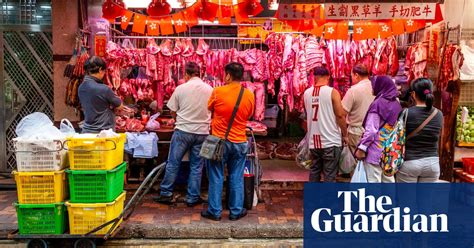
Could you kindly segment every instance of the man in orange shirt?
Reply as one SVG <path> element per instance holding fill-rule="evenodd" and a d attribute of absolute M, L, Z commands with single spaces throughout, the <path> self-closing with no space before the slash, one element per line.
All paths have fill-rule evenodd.
<path fill-rule="evenodd" d="M 208 209 L 201 213 L 202 217 L 217 221 L 221 220 L 222 206 L 222 193 L 224 178 L 224 167 L 227 163 L 229 178 L 229 207 L 230 211 L 229 220 L 237 220 L 247 215 L 247 211 L 243 208 L 244 190 L 244 166 L 248 147 L 246 135 L 246 125 L 247 121 L 253 114 L 255 105 L 254 96 L 249 90 L 245 89 L 234 120 L 225 144 L 223 160 L 218 162 L 210 160 L 207 167 L 209 180 Z M 240 83 L 243 77 L 244 69 L 240 63 L 231 63 L 225 66 L 225 81 L 226 85 L 214 89 L 209 100 L 208 109 L 212 112 L 211 131 L 214 136 L 224 139 L 232 114 L 237 102 L 238 97 L 242 87 Z"/>

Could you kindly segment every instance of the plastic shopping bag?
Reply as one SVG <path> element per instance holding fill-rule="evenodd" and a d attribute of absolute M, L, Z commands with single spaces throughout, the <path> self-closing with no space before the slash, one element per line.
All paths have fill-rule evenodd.
<path fill-rule="evenodd" d="M 60 129 L 61 133 L 65 134 L 66 135 L 74 135 L 76 133 L 75 129 L 72 124 L 68 119 L 62 119 L 60 123 Z"/>
<path fill-rule="evenodd" d="M 160 115 L 160 113 L 155 113 L 157 114 L 152 115 L 148 121 L 146 125 L 146 130 L 149 131 L 156 131 L 160 129 L 160 123 L 156 120 Z"/>
<path fill-rule="evenodd" d="M 357 166 L 351 179 L 351 183 L 368 183 L 366 172 L 365 170 L 363 161 L 358 161 Z"/>
<path fill-rule="evenodd" d="M 53 122 L 50 120 L 48 116 L 43 113 L 37 112 L 35 112 L 23 118 L 18 124 L 16 128 L 16 133 L 18 137 L 27 137 L 32 136 L 38 132 L 38 130 L 44 127 L 49 126 L 53 126 Z"/>
<path fill-rule="evenodd" d="M 66 137 L 59 129 L 55 127 L 53 123 L 45 113 L 35 112 L 23 118 L 18 124 L 15 131 L 16 131 L 17 136 L 22 138 L 29 139 L 62 139 Z"/>
<path fill-rule="evenodd" d="M 341 172 L 346 173 L 351 173 L 353 170 L 356 163 L 355 159 L 348 146 L 344 146 L 339 161 L 339 168 Z"/>
<path fill-rule="evenodd" d="M 312 158 L 311 153 L 309 147 L 309 143 L 306 135 L 301 141 L 298 146 L 297 148 L 298 152 L 296 158 L 297 165 L 305 169 L 310 169 L 312 165 Z"/>

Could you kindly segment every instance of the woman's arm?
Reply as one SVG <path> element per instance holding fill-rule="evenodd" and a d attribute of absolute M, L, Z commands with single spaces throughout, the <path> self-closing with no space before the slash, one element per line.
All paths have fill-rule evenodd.
<path fill-rule="evenodd" d="M 378 114 L 374 113 L 368 113 L 367 120 L 365 126 L 365 131 L 362 137 L 358 146 L 358 149 L 363 150 L 361 151 L 367 152 L 368 147 L 374 143 L 378 137 L 378 134 L 380 126 L 380 118 Z"/>

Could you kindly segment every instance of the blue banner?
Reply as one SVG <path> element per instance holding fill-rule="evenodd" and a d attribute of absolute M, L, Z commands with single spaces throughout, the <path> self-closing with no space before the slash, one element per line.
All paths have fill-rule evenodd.
<path fill-rule="evenodd" d="M 454 183 L 385 184 L 318 183 L 306 183 L 304 190 L 304 247 L 367 248 L 371 247 L 404 248 L 432 247 L 449 248 L 474 248 L 474 184 Z"/>

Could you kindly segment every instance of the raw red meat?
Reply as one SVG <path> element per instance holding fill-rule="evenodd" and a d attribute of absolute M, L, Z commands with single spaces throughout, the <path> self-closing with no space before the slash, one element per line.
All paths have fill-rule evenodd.
<path fill-rule="evenodd" d="M 160 46 L 161 53 L 165 56 L 169 57 L 170 56 L 173 54 L 172 44 L 171 40 L 167 39 L 163 41 Z"/>
<path fill-rule="evenodd" d="M 199 39 L 198 44 L 196 51 L 196 54 L 201 55 L 201 56 L 207 54 L 209 50 L 209 46 L 203 39 Z"/>
<path fill-rule="evenodd" d="M 248 121 L 247 123 L 247 127 L 251 128 L 254 132 L 263 132 L 267 131 L 267 126 L 264 124 L 260 122 L 254 121 Z"/>
<path fill-rule="evenodd" d="M 399 70 L 399 61 L 398 56 L 397 45 L 396 41 L 394 37 L 390 37 L 388 40 L 388 42 L 387 46 L 388 52 L 387 50 L 389 61 L 388 60 L 389 68 L 388 74 L 392 76 L 392 77 L 396 76 Z"/>
<path fill-rule="evenodd" d="M 148 41 L 146 59 L 146 75 L 148 76 L 154 80 L 158 80 L 158 75 L 157 66 L 156 55 L 159 51 L 160 53 L 160 48 L 152 38 L 151 37 Z"/>
<path fill-rule="evenodd" d="M 255 106 L 254 119 L 258 121 L 262 121 L 264 120 L 265 108 L 265 84 L 261 82 L 256 82 L 255 84 L 254 82 L 255 88 L 255 94 L 254 92 L 255 98 Z"/>
<path fill-rule="evenodd" d="M 459 71 L 462 66 L 464 59 L 463 55 L 459 46 L 455 45 L 447 45 L 444 49 L 444 60 L 441 64 L 441 72 L 440 79 L 438 83 L 438 87 L 443 90 L 446 90 L 449 81 L 458 80 L 460 73 Z M 444 110 L 443 113 L 447 113 Z"/>
<path fill-rule="evenodd" d="M 377 48 L 374 59 L 374 64 L 372 69 L 372 73 L 375 75 L 386 75 L 388 70 L 389 62 L 388 54 L 386 52 L 387 44 L 387 40 L 380 40 L 377 45 Z"/>
<path fill-rule="evenodd" d="M 132 118 L 127 120 L 126 130 L 129 132 L 140 132 L 144 131 L 145 128 L 141 121 L 137 119 L 132 119 Z"/>
<path fill-rule="evenodd" d="M 192 40 L 189 38 L 187 38 L 184 42 L 184 50 L 182 52 L 182 56 L 187 57 L 189 57 L 193 55 L 195 51 L 194 46 L 192 43 Z"/>
<path fill-rule="evenodd" d="M 304 46 L 304 50 L 306 55 L 306 68 L 308 72 L 316 67 L 321 66 L 322 66 L 323 59 L 324 55 L 324 50 L 320 45 L 316 37 L 312 36 L 311 36 L 307 38 Z"/>

